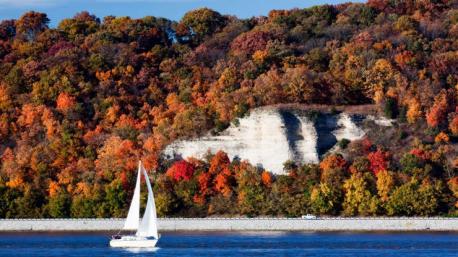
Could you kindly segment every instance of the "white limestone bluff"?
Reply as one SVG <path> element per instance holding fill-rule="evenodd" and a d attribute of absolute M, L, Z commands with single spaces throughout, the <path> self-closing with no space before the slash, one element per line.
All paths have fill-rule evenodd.
<path fill-rule="evenodd" d="M 225 151 L 231 159 L 236 158 L 247 160 L 254 165 L 261 166 L 265 169 L 277 174 L 283 173 L 283 163 L 288 160 L 293 160 L 300 163 L 317 163 L 322 155 L 331 150 L 339 140 L 344 139 L 353 140 L 362 139 L 366 132 L 360 127 L 366 116 L 358 114 L 351 114 L 343 112 L 335 114 L 313 112 L 288 108 L 265 107 L 252 110 L 248 116 L 240 119 L 238 125 L 233 124 L 218 135 L 207 135 L 196 139 L 175 141 L 166 148 L 163 153 L 168 158 L 180 157 L 185 158 L 190 157 L 203 158 L 209 151 L 215 153 L 220 150 Z"/>

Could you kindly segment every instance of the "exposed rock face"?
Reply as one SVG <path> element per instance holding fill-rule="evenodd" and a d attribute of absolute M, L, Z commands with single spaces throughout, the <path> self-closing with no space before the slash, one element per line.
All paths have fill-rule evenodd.
<path fill-rule="evenodd" d="M 338 141 L 344 138 L 354 140 L 363 138 L 365 133 L 361 128 L 361 124 L 365 117 L 360 115 L 351 115 L 344 113 L 311 115 L 304 111 L 273 108 L 259 108 L 252 111 L 249 116 L 240 119 L 238 126 L 232 125 L 220 134 L 215 136 L 209 135 L 191 140 L 177 141 L 171 144 L 164 150 L 164 154 L 170 158 L 175 157 L 185 158 L 190 157 L 203 158 L 209 151 L 213 153 L 223 149 L 231 158 L 247 159 L 252 164 L 261 166 L 271 172 L 279 174 L 283 172 L 283 163 L 288 160 L 294 160 L 301 163 L 318 163 L 320 157 L 336 145 Z"/>

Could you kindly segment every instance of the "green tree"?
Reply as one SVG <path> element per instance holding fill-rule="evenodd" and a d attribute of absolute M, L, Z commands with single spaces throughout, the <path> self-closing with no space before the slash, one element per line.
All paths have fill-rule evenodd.
<path fill-rule="evenodd" d="M 66 218 L 70 217 L 71 198 L 67 191 L 61 188 L 55 196 L 51 197 L 50 197 L 49 201 L 48 206 L 47 205 L 49 215 L 53 218 Z"/>
<path fill-rule="evenodd" d="M 398 111 L 397 104 L 396 100 L 390 97 L 386 99 L 384 105 L 384 113 L 387 118 L 392 119 L 396 118 L 398 114 Z"/>
<path fill-rule="evenodd" d="M 0 185 L 0 217 L 5 218 L 12 218 L 19 217 L 18 213 L 16 209 L 17 208 L 15 199 L 19 198 L 21 194 L 21 192 L 17 189 L 12 189 L 7 187 L 3 185 Z"/>
<path fill-rule="evenodd" d="M 71 204 L 70 211 L 70 216 L 74 218 L 91 218 L 95 216 L 94 211 L 95 204 L 93 200 L 89 198 L 87 198 L 83 196 L 76 196 L 78 197 L 73 197 Z"/>
<path fill-rule="evenodd" d="M 122 185 L 121 181 L 117 180 L 113 180 L 110 184 L 106 186 L 105 191 L 105 199 L 109 212 L 109 214 L 113 217 L 123 217 L 126 215 L 127 211 L 125 207 L 126 207 L 126 192 L 122 186 Z"/>
<path fill-rule="evenodd" d="M 411 181 L 395 189 L 389 199 L 386 206 L 387 213 L 388 215 L 409 216 L 416 215 L 429 216 L 437 213 L 440 203 L 439 195 L 441 194 L 441 187 L 439 182 L 432 185 L 425 181 L 421 185 L 417 180 L 413 179 Z"/>
<path fill-rule="evenodd" d="M 58 26 L 58 29 L 63 31 L 68 34 L 69 38 L 74 39 L 79 36 L 85 36 L 89 34 L 93 33 L 97 31 L 100 25 L 100 21 L 96 16 L 92 15 L 85 11 L 77 14 L 71 19 L 65 19 L 60 22 Z"/>
<path fill-rule="evenodd" d="M 226 18 L 219 13 L 210 9 L 206 8 L 200 8 L 202 9 L 197 9 L 189 12 L 185 14 L 180 23 L 184 25 L 190 30 L 191 36 L 195 38 L 197 42 L 200 42 L 204 37 L 212 34 L 223 26 L 224 26 L 226 22 Z"/>
<path fill-rule="evenodd" d="M 339 213 L 341 209 L 342 194 L 341 190 L 337 189 L 331 185 L 326 183 L 320 183 L 319 185 L 314 187 L 312 191 L 310 196 L 310 200 L 311 208 L 314 213 L 319 214 L 335 215 Z"/>
<path fill-rule="evenodd" d="M 255 216 L 260 214 L 264 208 L 264 205 L 266 201 L 266 195 L 263 186 L 260 172 L 255 168 L 250 165 L 240 170 L 238 176 L 237 180 L 238 184 L 237 194 L 238 192 L 237 206 L 240 214 L 251 216 Z"/>

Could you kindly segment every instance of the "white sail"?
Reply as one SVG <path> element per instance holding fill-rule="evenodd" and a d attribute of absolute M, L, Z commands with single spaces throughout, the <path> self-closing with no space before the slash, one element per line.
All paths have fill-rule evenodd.
<path fill-rule="evenodd" d="M 146 208 L 140 225 L 137 231 L 136 236 L 149 237 L 153 237 L 158 240 L 157 219 L 156 208 L 152 188 L 146 170 L 142 165 L 142 171 L 144 175 L 147 186 L 148 192 L 148 196 Z"/>
<path fill-rule="evenodd" d="M 140 190 L 141 172 L 142 168 L 141 161 L 140 163 L 139 161 L 137 178 L 133 196 L 129 210 L 123 229 L 128 230 L 136 230 L 139 228 L 140 208 Z"/>

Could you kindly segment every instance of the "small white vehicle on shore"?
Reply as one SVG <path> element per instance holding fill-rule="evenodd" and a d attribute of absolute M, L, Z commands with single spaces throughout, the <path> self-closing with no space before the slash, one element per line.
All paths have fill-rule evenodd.
<path fill-rule="evenodd" d="M 318 217 L 314 215 L 310 214 L 305 214 L 307 215 L 302 215 L 301 217 L 302 219 L 313 220 L 318 219 Z"/>

